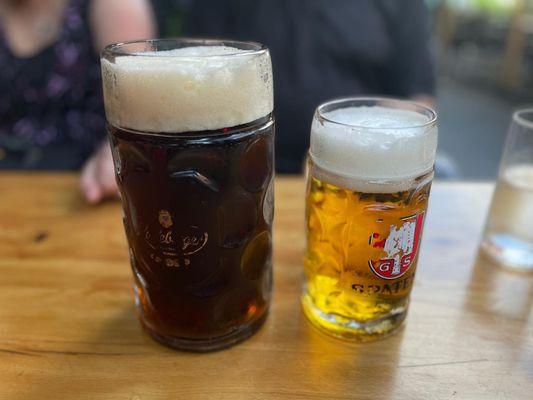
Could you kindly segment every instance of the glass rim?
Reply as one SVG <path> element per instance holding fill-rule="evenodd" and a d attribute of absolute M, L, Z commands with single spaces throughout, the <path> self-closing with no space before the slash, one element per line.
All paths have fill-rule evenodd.
<path fill-rule="evenodd" d="M 533 118 L 527 118 L 522 114 L 531 114 L 533 117 L 533 108 L 524 108 L 526 109 L 521 109 L 514 112 L 513 115 L 513 121 L 520 125 L 525 127 L 529 129 L 533 129 Z"/>
<path fill-rule="evenodd" d="M 150 44 L 152 45 L 160 43 L 175 44 L 189 44 L 192 46 L 184 46 L 182 47 L 205 46 L 210 46 L 221 45 L 238 48 L 238 46 L 250 46 L 250 49 L 243 49 L 238 52 L 231 52 L 223 54 L 207 54 L 191 56 L 192 55 L 175 55 L 169 56 L 169 58 L 186 59 L 204 59 L 228 57 L 229 58 L 242 56 L 257 55 L 268 52 L 267 46 L 259 42 L 251 41 L 243 41 L 220 38 L 198 38 L 185 37 L 181 38 L 141 39 L 110 44 L 105 47 L 101 53 L 101 57 L 116 56 L 149 57 L 158 57 L 158 54 L 146 54 L 146 52 L 138 52 L 125 51 L 126 47 L 138 44 Z"/>
<path fill-rule="evenodd" d="M 414 129 L 425 128 L 436 124 L 438 117 L 437 111 L 430 107 L 414 101 L 396 98 L 380 97 L 345 97 L 343 98 L 339 98 L 328 101 L 318 106 L 315 113 L 315 118 L 325 121 L 329 123 L 350 128 L 381 131 L 379 130 L 387 130 Z M 429 116 L 428 121 L 421 124 L 415 124 L 407 126 L 398 126 L 376 127 L 346 123 L 337 121 L 333 119 L 326 117 L 324 109 L 332 106 L 353 103 L 373 103 L 377 105 L 382 102 L 386 103 L 399 105 L 401 107 L 387 107 L 393 109 L 408 110 L 414 106 L 418 110 L 411 110 L 420 114 L 426 112 Z M 338 109 L 345 108 L 343 107 L 338 107 Z"/>

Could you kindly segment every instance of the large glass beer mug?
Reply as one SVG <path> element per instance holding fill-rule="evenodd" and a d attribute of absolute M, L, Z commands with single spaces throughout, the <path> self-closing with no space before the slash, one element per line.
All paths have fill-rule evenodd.
<path fill-rule="evenodd" d="M 335 336 L 362 341 L 375 339 L 389 334 L 399 327 L 405 318 L 416 269 L 431 183 L 437 143 L 436 115 L 433 110 L 413 103 L 398 100 L 353 98 L 333 101 L 319 107 L 313 120 L 308 166 L 308 182 L 306 203 L 307 241 L 305 268 L 306 277 L 302 299 L 304 313 L 314 325 Z"/>
<path fill-rule="evenodd" d="M 273 95 L 271 62 L 268 50 L 257 43 L 198 40 L 149 40 L 108 46 L 102 55 L 102 69 L 108 130 L 124 212 L 124 223 L 130 250 L 136 300 L 142 325 L 153 338 L 169 346 L 188 350 L 205 351 L 225 347 L 249 337 L 265 321 L 271 297 L 272 279 L 271 257 L 273 205 L 274 145 Z"/>

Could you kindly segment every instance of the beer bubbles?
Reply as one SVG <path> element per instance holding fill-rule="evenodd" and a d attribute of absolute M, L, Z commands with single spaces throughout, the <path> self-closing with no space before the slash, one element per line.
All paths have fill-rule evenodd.
<path fill-rule="evenodd" d="M 250 123 L 271 113 L 273 109 L 273 96 L 270 57 L 267 51 L 251 51 L 225 46 L 193 46 L 165 51 L 151 51 L 116 57 L 113 62 L 102 59 L 102 71 L 104 83 L 104 96 L 108 121 L 115 126 L 147 132 L 172 133 L 213 130 Z"/>
<path fill-rule="evenodd" d="M 374 191 L 374 187 L 368 186 L 371 182 L 386 180 L 402 180 L 412 178 L 431 170 L 434 162 L 437 144 L 437 128 L 433 123 L 434 115 L 417 112 L 413 110 L 387 107 L 387 103 L 394 103 L 394 100 L 387 100 L 372 106 L 354 106 L 347 103 L 345 107 L 336 108 L 337 104 L 343 100 L 328 102 L 319 108 L 312 127 L 310 155 L 317 166 L 330 173 L 338 175 L 342 187 L 349 187 L 355 184 L 359 190 L 363 184 L 369 191 Z M 400 187 L 387 187 L 396 192 Z"/>

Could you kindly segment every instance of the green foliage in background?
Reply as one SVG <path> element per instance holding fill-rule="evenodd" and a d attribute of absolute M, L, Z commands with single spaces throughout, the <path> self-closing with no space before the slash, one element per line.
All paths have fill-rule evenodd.
<path fill-rule="evenodd" d="M 459 12 L 482 14 L 489 14 L 495 16 L 506 16 L 512 13 L 520 2 L 519 0 L 444 0 L 447 6 Z M 435 2 L 430 0 L 433 4 Z"/>
<path fill-rule="evenodd" d="M 518 0 L 473 0 L 475 7 L 479 10 L 483 12 L 487 12 L 497 14 L 509 14 L 515 9 L 518 4 Z"/>
<path fill-rule="evenodd" d="M 183 33 L 183 14 L 178 11 L 174 11 L 167 16 L 165 23 L 165 37 L 180 37 Z"/>

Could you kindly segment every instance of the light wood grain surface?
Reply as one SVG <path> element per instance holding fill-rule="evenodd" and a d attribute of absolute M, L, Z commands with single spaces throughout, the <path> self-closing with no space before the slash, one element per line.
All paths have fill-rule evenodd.
<path fill-rule="evenodd" d="M 207 354 L 181 353 L 158 345 L 143 333 L 135 316 L 127 251 L 119 204 L 111 202 L 94 208 L 84 204 L 77 192 L 77 177 L 69 174 L 0 174 L 0 399 L 209 399 L 533 399 L 533 277 L 502 271 L 478 254 L 477 246 L 493 185 L 478 183 L 435 183 L 410 310 L 405 328 L 396 336 L 371 344 L 348 344 L 325 336 L 311 327 L 300 312 L 299 299 L 304 241 L 303 218 L 304 186 L 301 178 L 281 178 L 277 180 L 275 240 L 275 293 L 270 315 L 262 329 L 251 339 L 229 350 Z"/>

